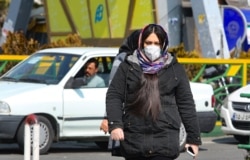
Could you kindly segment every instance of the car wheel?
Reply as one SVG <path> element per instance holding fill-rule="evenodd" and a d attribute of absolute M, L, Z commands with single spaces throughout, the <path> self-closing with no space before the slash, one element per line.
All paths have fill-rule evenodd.
<path fill-rule="evenodd" d="M 39 134 L 39 140 L 40 154 L 46 154 L 50 147 L 53 141 L 54 136 L 54 132 L 51 124 L 49 120 L 46 118 L 42 116 L 37 116 L 40 127 Z M 19 147 L 23 152 L 24 150 L 24 130 L 25 120 L 21 125 L 18 131 L 17 136 L 17 142 L 19 146 Z M 31 133 L 33 132 L 33 128 L 31 125 Z M 32 133 L 31 135 L 31 144 L 32 142 Z M 32 152 L 32 149 L 31 150 Z"/>
<path fill-rule="evenodd" d="M 249 144 L 249 136 L 235 135 L 234 136 L 234 137 L 239 143 L 244 144 Z"/>
<path fill-rule="evenodd" d="M 187 134 L 185 130 L 185 128 L 183 124 L 182 122 L 181 124 L 179 137 L 180 149 L 178 150 L 183 151 L 185 147 Z"/>

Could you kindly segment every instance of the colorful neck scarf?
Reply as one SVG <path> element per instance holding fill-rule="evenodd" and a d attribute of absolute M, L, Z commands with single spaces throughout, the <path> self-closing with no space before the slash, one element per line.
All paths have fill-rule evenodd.
<path fill-rule="evenodd" d="M 138 49 L 137 51 L 137 55 L 139 62 L 140 65 L 143 71 L 143 73 L 150 74 L 155 74 L 164 66 L 164 62 L 166 62 L 167 58 L 167 56 L 162 57 L 157 60 L 158 61 L 151 62 L 147 59 L 143 53 Z"/>

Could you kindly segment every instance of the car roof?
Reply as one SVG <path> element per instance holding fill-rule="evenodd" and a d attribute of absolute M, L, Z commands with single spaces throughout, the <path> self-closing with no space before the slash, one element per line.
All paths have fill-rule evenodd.
<path fill-rule="evenodd" d="M 113 47 L 62 47 L 58 48 L 50 48 L 37 51 L 37 53 L 53 52 L 56 53 L 65 53 L 70 54 L 83 55 L 83 54 L 87 55 L 89 52 L 89 54 L 96 53 L 100 53 L 100 51 L 104 53 L 110 53 L 117 54 L 119 50 L 119 48 Z"/>

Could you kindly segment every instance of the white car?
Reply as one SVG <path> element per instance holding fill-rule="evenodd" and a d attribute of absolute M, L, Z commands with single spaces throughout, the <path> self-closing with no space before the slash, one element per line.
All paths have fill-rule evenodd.
<path fill-rule="evenodd" d="M 118 48 L 79 47 L 75 48 L 57 48 L 41 50 L 24 60 L 0 77 L 0 141 L 4 140 L 17 142 L 22 150 L 24 149 L 24 128 L 25 118 L 29 115 L 33 114 L 37 115 L 40 125 L 40 154 L 46 153 L 53 142 L 69 140 L 82 140 L 95 141 L 100 147 L 107 147 L 107 144 L 109 135 L 100 131 L 100 125 L 105 113 L 105 101 L 109 78 L 109 74 L 111 70 L 114 58 L 118 52 Z M 197 108 L 197 111 L 202 132 L 209 132 L 214 128 L 217 117 L 213 108 L 213 90 L 211 85 L 191 82 L 191 86 Z M 99 59 L 99 71 L 98 75 L 105 79 L 106 87 L 98 88 L 85 88 L 83 81 L 80 77 L 84 76 L 83 67 L 87 60 L 94 57 Z M 186 133 L 182 126 L 180 137 L 180 145 L 184 146 Z"/>
<path fill-rule="evenodd" d="M 230 135 L 234 135 L 235 139 L 242 143 L 249 144 L 250 128 L 250 85 L 248 85 L 238 89 L 232 93 L 228 95 L 228 97 L 224 100 L 224 104 L 222 106 L 220 110 L 220 114 L 222 125 L 221 130 L 222 128 L 223 133 Z"/>

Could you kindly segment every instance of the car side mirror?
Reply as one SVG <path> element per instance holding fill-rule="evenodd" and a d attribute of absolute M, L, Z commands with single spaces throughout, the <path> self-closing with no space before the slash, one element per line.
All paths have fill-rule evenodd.
<path fill-rule="evenodd" d="M 81 77 L 82 78 L 77 78 L 71 77 L 65 85 L 65 87 L 63 88 L 68 89 L 73 89 L 71 88 L 75 89 L 79 88 L 85 85 L 87 85 L 86 79 Z"/>
<path fill-rule="evenodd" d="M 82 86 L 87 85 L 86 78 L 75 78 L 72 85 L 72 88 L 80 88 Z"/>

